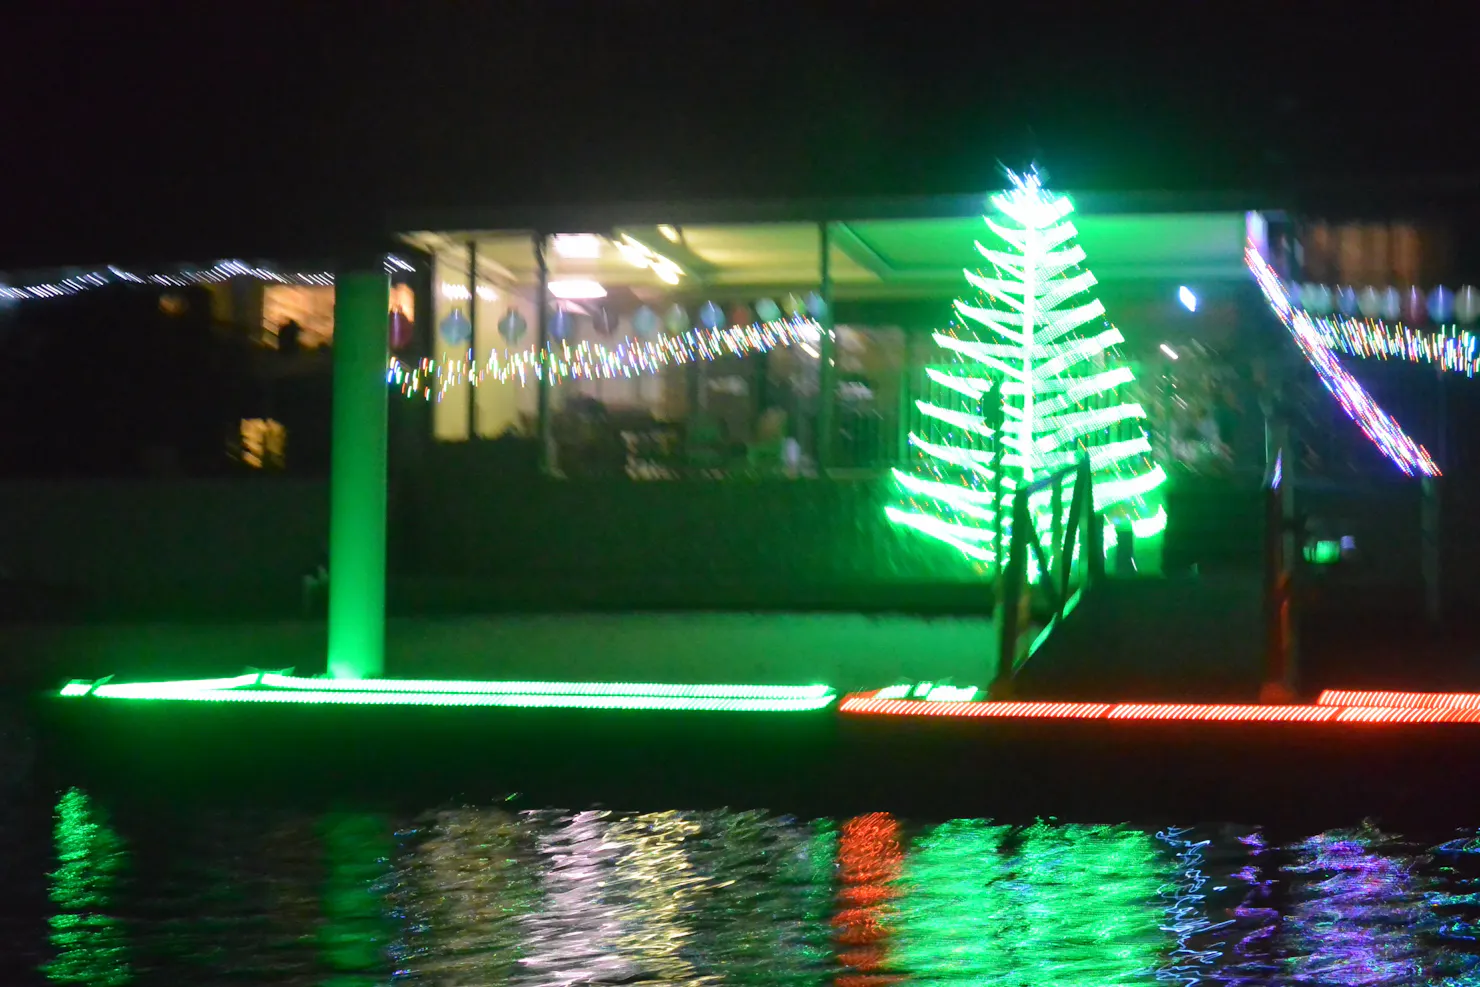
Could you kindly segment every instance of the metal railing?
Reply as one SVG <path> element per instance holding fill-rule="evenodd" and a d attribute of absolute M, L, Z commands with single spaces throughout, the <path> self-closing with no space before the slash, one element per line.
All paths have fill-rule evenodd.
<path fill-rule="evenodd" d="M 1289 445 L 1288 432 L 1281 426 L 1272 435 L 1273 456 L 1263 484 L 1265 513 L 1264 542 L 1264 603 L 1266 627 L 1264 671 L 1259 700 L 1266 703 L 1293 703 L 1297 686 L 1297 661 L 1293 606 L 1294 600 L 1294 576 L 1303 539 L 1294 506 L 1293 458 L 1287 455 Z"/>
<path fill-rule="evenodd" d="M 1012 502 L 1012 522 L 1007 565 L 1000 570 L 997 597 L 998 654 L 996 671 L 988 692 L 994 698 L 1011 698 L 1013 677 L 1034 646 L 1075 607 L 1081 595 L 1104 576 L 1103 527 L 1093 505 L 1093 477 L 1087 453 L 1074 466 L 1067 466 L 1016 490 Z M 1031 501 L 1045 490 L 1049 491 L 1050 550 L 1045 551 Z M 1032 627 L 1035 591 L 1045 605 L 1039 612 L 1046 617 L 1042 630 L 1029 643 L 1026 632 Z M 1063 504 L 1064 482 L 1073 479 L 1072 497 L 1066 517 Z M 1040 577 L 1035 581 L 1029 579 L 1030 552 Z"/>

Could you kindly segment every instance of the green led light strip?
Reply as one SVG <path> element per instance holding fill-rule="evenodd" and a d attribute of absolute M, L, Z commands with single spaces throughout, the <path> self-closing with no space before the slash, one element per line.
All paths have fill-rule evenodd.
<path fill-rule="evenodd" d="M 499 706 L 564 708 L 720 711 L 805 711 L 825 708 L 837 695 L 826 685 L 798 686 L 698 685 L 639 683 L 589 683 L 410 680 L 342 680 L 300 677 L 270 672 L 253 672 L 229 678 L 133 683 L 71 681 L 58 692 L 61 697 L 123 700 L 438 706 Z"/>

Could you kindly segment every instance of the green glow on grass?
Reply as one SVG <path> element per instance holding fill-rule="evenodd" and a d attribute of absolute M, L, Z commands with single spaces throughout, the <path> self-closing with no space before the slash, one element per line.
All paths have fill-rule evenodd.
<path fill-rule="evenodd" d="M 298 677 L 279 673 L 253 672 L 232 678 L 138 683 L 70 682 L 57 693 L 63 697 L 120 700 L 426 706 L 478 706 L 719 711 L 806 711 L 824 708 L 837 697 L 827 685 L 791 686 L 709 685 L 697 684 L 513 682 L 449 680 L 352 680 Z"/>

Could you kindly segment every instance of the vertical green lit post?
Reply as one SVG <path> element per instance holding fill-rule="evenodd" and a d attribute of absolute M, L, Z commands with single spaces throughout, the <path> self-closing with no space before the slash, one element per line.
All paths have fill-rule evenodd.
<path fill-rule="evenodd" d="M 332 678 L 355 679 L 379 676 L 384 668 L 388 404 L 386 380 L 388 317 L 388 278 L 382 270 L 341 271 L 336 277 L 332 431 L 328 672 Z"/>
<path fill-rule="evenodd" d="M 820 296 L 822 300 L 822 311 L 818 313 L 821 332 L 819 343 L 819 386 L 816 425 L 815 454 L 820 477 L 833 463 L 833 438 L 835 414 L 836 388 L 834 321 L 832 306 L 832 280 L 830 266 L 831 236 L 830 223 L 822 222 L 819 226 Z"/>

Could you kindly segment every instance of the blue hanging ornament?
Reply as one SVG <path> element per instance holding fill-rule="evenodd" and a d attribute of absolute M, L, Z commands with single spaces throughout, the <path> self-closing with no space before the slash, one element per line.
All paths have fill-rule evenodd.
<path fill-rule="evenodd" d="M 562 308 L 558 308 L 551 315 L 548 328 L 551 338 L 557 340 L 567 340 L 571 333 L 573 320 L 570 312 Z"/>
<path fill-rule="evenodd" d="M 826 319 L 828 308 L 826 302 L 818 292 L 814 291 L 806 295 L 805 304 L 807 313 L 814 319 L 820 322 Z"/>
<path fill-rule="evenodd" d="M 779 305 L 772 298 L 762 298 L 755 303 L 756 318 L 762 323 L 779 321 L 782 317 L 782 312 Z"/>
<path fill-rule="evenodd" d="M 1355 316 L 1359 311 L 1358 300 L 1355 290 L 1350 286 L 1340 286 L 1337 291 L 1336 300 L 1337 308 L 1342 315 Z"/>
<path fill-rule="evenodd" d="M 1450 290 L 1442 286 L 1437 286 L 1429 294 L 1427 300 L 1427 310 L 1434 323 L 1441 324 L 1450 321 L 1454 313 L 1454 295 Z"/>
<path fill-rule="evenodd" d="M 650 306 L 642 305 L 634 314 L 632 320 L 633 331 L 637 338 L 643 340 L 651 340 L 657 337 L 660 321 L 656 313 Z"/>
<path fill-rule="evenodd" d="M 692 327 L 687 313 L 682 305 L 676 303 L 669 308 L 665 317 L 664 324 L 669 334 L 674 335 L 682 334 Z"/>
<path fill-rule="evenodd" d="M 724 314 L 720 306 L 713 301 L 708 301 L 700 308 L 699 315 L 701 324 L 706 328 L 712 330 L 718 329 L 723 323 Z"/>
<path fill-rule="evenodd" d="M 439 324 L 439 332 L 444 342 L 452 346 L 464 347 L 472 340 L 472 326 L 469 319 L 460 306 L 452 310 Z"/>

